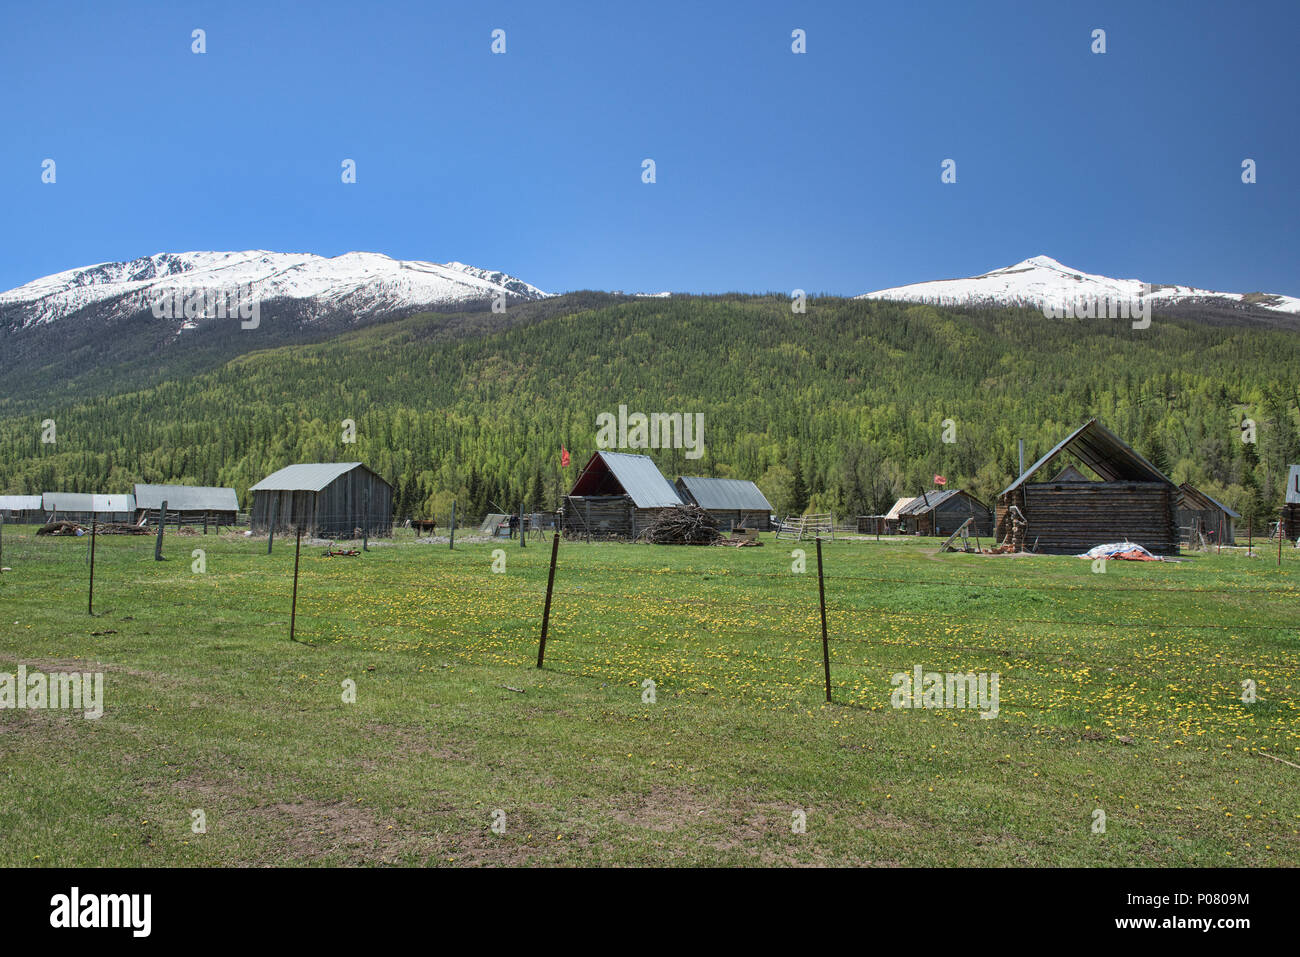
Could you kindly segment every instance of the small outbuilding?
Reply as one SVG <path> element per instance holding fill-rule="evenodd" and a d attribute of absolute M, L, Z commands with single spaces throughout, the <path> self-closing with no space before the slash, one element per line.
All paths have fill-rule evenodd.
<path fill-rule="evenodd" d="M 253 496 L 250 518 L 252 532 L 265 532 L 274 527 L 278 534 L 301 528 L 304 534 L 327 538 L 383 537 L 392 534 L 393 486 L 363 463 L 290 464 L 249 488 Z"/>
<path fill-rule="evenodd" d="M 233 526 L 236 522 L 239 510 L 237 493 L 232 488 L 145 484 L 135 484 L 136 523 L 152 514 L 154 520 L 165 502 L 167 509 L 166 522 L 191 525 Z"/>
<path fill-rule="evenodd" d="M 1021 548 L 1052 554 L 1080 554 L 1100 544 L 1128 541 L 1138 543 L 1157 555 L 1178 554 L 1179 537 L 1175 514 L 1179 490 L 1165 474 L 1097 421 L 1091 418 L 1038 460 L 999 495 L 996 511 L 997 539 Z M 1034 483 L 1034 476 L 1067 453 L 1100 478 L 1094 481 L 1077 479 L 1071 476 Z M 1013 521 L 1012 508 L 1018 510 L 1028 525 Z"/>
<path fill-rule="evenodd" d="M 914 500 L 911 496 L 898 499 L 884 517 L 884 529 L 886 534 L 900 534 L 904 529 L 904 521 L 902 515 L 903 510 L 910 506 Z"/>
<path fill-rule="evenodd" d="M 696 505 L 708 512 L 718 521 L 720 529 L 743 528 L 770 531 L 772 507 L 762 492 L 754 482 L 740 479 L 680 476 L 675 483 L 676 490 L 683 502 Z"/>
<path fill-rule="evenodd" d="M 85 493 L 45 492 L 42 497 L 42 507 L 48 521 L 56 520 L 87 524 L 93 521 L 119 523 L 128 523 L 134 521 L 135 503 L 133 495 Z"/>
<path fill-rule="evenodd" d="M 907 532 L 925 536 L 948 536 L 958 530 L 967 519 L 975 519 L 970 532 L 976 536 L 992 537 L 993 531 L 993 514 L 989 507 L 962 489 L 944 489 L 936 492 L 924 492 L 899 509 L 899 517 Z"/>
<path fill-rule="evenodd" d="M 571 537 L 595 537 L 634 540 L 668 508 L 684 504 L 677 491 L 648 456 L 617 452 L 599 451 L 594 453 L 575 482 L 562 507 L 564 535 Z"/>
<path fill-rule="evenodd" d="M 1189 546 L 1199 543 L 1202 535 L 1207 542 L 1228 545 L 1235 544 L 1235 520 L 1240 519 L 1240 514 L 1188 483 L 1183 483 L 1179 488 L 1176 516 L 1182 543 Z"/>

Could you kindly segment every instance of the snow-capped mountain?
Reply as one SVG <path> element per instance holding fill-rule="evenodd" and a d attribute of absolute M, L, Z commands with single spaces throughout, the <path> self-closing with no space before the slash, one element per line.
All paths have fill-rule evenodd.
<path fill-rule="evenodd" d="M 1084 301 L 1150 301 L 1153 306 L 1215 302 L 1235 303 L 1290 314 L 1300 314 L 1300 299 L 1282 295 L 1258 293 L 1225 293 L 1187 286 L 1147 283 L 1137 279 L 1117 279 L 1080 272 L 1046 256 L 1036 256 L 1016 264 L 974 277 L 923 282 L 866 293 L 856 298 L 922 302 L 937 305 L 1001 305 L 1066 307 Z"/>
<path fill-rule="evenodd" d="M 489 303 L 494 299 L 520 301 L 546 298 L 546 292 L 504 273 L 453 262 L 442 264 L 418 261 L 399 261 L 378 253 L 352 252 L 332 258 L 310 255 L 255 251 L 162 253 L 126 262 L 108 262 L 52 274 L 0 294 L 0 326 L 22 329 L 48 324 L 91 307 L 96 319 L 109 320 L 162 311 L 181 329 L 192 328 L 194 317 L 158 306 L 220 296 L 288 308 L 299 323 L 347 314 L 354 322 L 394 314 Z"/>

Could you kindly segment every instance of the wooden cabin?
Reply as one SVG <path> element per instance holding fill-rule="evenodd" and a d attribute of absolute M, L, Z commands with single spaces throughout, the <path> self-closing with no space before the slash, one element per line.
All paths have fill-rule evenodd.
<path fill-rule="evenodd" d="M 250 488 L 253 498 L 250 514 L 251 530 L 256 533 L 267 532 L 273 525 L 277 534 L 287 534 L 301 527 L 304 534 L 323 538 L 346 539 L 389 536 L 392 532 L 393 486 L 361 462 L 290 465 L 265 478 Z"/>
<path fill-rule="evenodd" d="M 989 507 L 962 489 L 944 489 L 924 492 L 899 509 L 899 516 L 908 532 L 919 535 L 946 537 L 956 531 L 967 519 L 975 518 L 970 534 L 978 536 L 993 537 L 993 513 Z"/>
<path fill-rule="evenodd" d="M 1293 542 L 1300 540 L 1300 465 L 1290 465 L 1286 487 L 1284 503 L 1281 509 L 1280 516 L 1282 536 Z"/>
<path fill-rule="evenodd" d="M 1240 514 L 1188 483 L 1183 483 L 1179 488 L 1176 509 L 1176 518 L 1182 544 L 1189 546 L 1199 544 L 1202 535 L 1209 544 L 1235 545 L 1235 520 L 1240 519 Z"/>
<path fill-rule="evenodd" d="M 160 522 L 159 512 L 165 502 L 166 508 L 165 524 L 214 526 L 232 526 L 236 524 L 239 508 L 236 491 L 231 488 L 144 484 L 135 484 L 136 523 L 146 519 L 154 523 Z"/>
<path fill-rule="evenodd" d="M 667 508 L 684 503 L 676 490 L 648 456 L 616 452 L 599 451 L 594 453 L 580 474 L 563 505 L 563 530 L 566 537 L 634 540 Z"/>
<path fill-rule="evenodd" d="M 1159 556 L 1178 553 L 1179 537 L 1175 514 L 1178 489 L 1159 469 L 1092 418 L 1037 461 L 999 495 L 996 510 L 996 539 L 1020 548 L 1051 554 L 1079 554 L 1099 544 L 1133 541 Z M 1081 481 L 1069 476 L 1061 480 L 1033 481 L 1035 475 L 1067 453 L 1099 478 Z M 1017 507 L 1028 523 L 1022 527 L 1011 521 L 1011 507 Z"/>
<path fill-rule="evenodd" d="M 721 530 L 726 531 L 740 527 L 765 531 L 771 528 L 772 505 L 753 481 L 735 479 L 680 476 L 675 483 L 676 492 L 684 502 L 695 504 L 717 519 Z"/>

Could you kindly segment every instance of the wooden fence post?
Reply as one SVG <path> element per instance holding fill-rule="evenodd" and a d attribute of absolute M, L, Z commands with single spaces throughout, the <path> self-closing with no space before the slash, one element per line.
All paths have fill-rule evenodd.
<path fill-rule="evenodd" d="M 819 535 L 816 540 L 818 567 L 819 597 L 820 604 L 822 639 L 824 664 L 826 701 L 831 704 L 832 698 L 826 612 L 822 556 L 822 541 Z"/>
<path fill-rule="evenodd" d="M 537 669 L 543 668 L 546 639 L 548 634 L 549 619 L 560 535 L 557 530 L 553 537 L 552 554 L 551 554 L 541 633 L 540 637 Z"/>
<path fill-rule="evenodd" d="M 277 492 L 272 502 L 268 532 L 267 552 L 268 556 L 272 553 L 272 549 L 275 527 L 278 520 L 279 502 L 279 493 Z"/>
<path fill-rule="evenodd" d="M 453 500 L 451 511 L 449 530 L 449 550 L 454 550 L 454 538 L 456 523 L 456 501 Z"/>
<path fill-rule="evenodd" d="M 3 535 L 5 520 L 4 510 L 0 508 L 0 566 L 3 566 Z"/>
<path fill-rule="evenodd" d="M 296 527 L 296 541 L 295 554 L 294 577 L 291 611 L 291 620 L 290 641 L 296 640 L 295 636 L 296 622 L 296 602 L 298 590 L 299 568 L 300 549 L 302 532 L 301 525 Z"/>
<path fill-rule="evenodd" d="M 93 615 L 93 595 L 95 552 L 97 526 L 97 522 L 92 516 L 92 533 L 90 547 L 90 567 L 89 580 L 88 603 L 88 615 Z"/>
<path fill-rule="evenodd" d="M 521 548 L 525 548 L 525 515 L 523 502 L 521 502 L 519 509 L 519 535 L 520 539 L 519 544 Z"/>
<path fill-rule="evenodd" d="M 164 500 L 161 504 L 155 548 L 155 561 L 163 561 L 162 549 L 164 533 L 165 517 L 168 502 Z"/>

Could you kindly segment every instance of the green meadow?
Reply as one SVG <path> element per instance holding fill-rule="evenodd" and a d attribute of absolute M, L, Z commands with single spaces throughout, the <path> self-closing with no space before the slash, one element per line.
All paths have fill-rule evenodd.
<path fill-rule="evenodd" d="M 816 545 L 773 541 L 748 549 L 561 543 L 544 669 L 536 668 L 550 542 L 419 544 L 405 531 L 356 557 L 325 557 L 322 544 L 302 544 L 295 641 L 289 638 L 295 541 L 209 535 L 166 534 L 163 562 L 155 562 L 152 537 L 97 538 L 94 614 L 87 614 L 88 538 L 45 538 L 12 526 L 4 528 L 0 602 L 0 672 L 102 672 L 103 717 L 52 709 L 0 709 L 0 866 L 495 865 L 1166 866 L 1293 865 L 1300 861 L 1300 552 L 1238 549 L 1171 562 L 1093 564 L 1075 558 L 937 553 L 937 540 L 842 540 L 823 544 L 832 703 L 825 701 Z M 895 707 L 898 677 L 922 672 L 997 675 L 997 708 Z"/>

